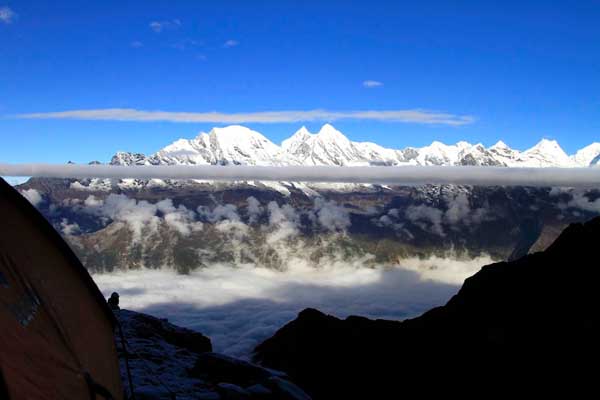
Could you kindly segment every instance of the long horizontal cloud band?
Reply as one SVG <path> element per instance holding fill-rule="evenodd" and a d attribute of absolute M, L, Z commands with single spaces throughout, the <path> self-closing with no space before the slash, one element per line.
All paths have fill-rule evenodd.
<path fill-rule="evenodd" d="M 390 167 L 360 167 L 292 166 L 280 167 L 258 166 L 139 166 L 20 164 L 19 164 L 0 164 L 0 176 L 24 176 L 58 178 L 171 179 L 191 179 L 225 181 L 272 181 L 362 183 L 408 185 L 431 184 L 448 184 L 494 186 L 533 186 L 550 187 L 555 186 L 600 188 L 600 168 L 533 168 L 414 166 Z"/>
<path fill-rule="evenodd" d="M 57 112 L 50 112 L 23 114 L 16 115 L 17 118 L 26 119 L 59 119 L 92 120 L 133 121 L 149 122 L 164 121 L 182 123 L 226 123 L 230 124 L 243 123 L 284 123 L 318 121 L 331 121 L 347 119 L 362 120 L 370 120 L 426 124 L 435 124 L 459 126 L 473 123 L 475 119 L 471 116 L 459 115 L 415 109 L 411 110 L 387 110 L 379 111 L 373 110 L 351 111 L 304 110 L 290 111 L 274 111 L 247 113 L 191 112 L 179 112 L 153 111 L 130 109 L 112 108 L 108 109 L 72 110 Z"/>

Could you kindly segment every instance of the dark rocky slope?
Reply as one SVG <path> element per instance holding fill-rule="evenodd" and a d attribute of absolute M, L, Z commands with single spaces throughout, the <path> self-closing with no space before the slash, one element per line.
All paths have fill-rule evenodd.
<path fill-rule="evenodd" d="M 171 324 L 166 320 L 127 310 L 114 311 L 124 334 L 135 396 L 137 400 L 148 399 L 196 399 L 225 400 L 229 399 L 244 400 L 310 400 L 309 396 L 291 382 L 285 373 L 264 368 L 242 360 L 211 352 L 212 348 L 210 339 L 197 332 Z M 126 392 L 130 394 L 129 383 L 125 359 L 125 351 L 118 331 L 115 338 L 117 344 L 121 366 L 121 373 Z"/>
<path fill-rule="evenodd" d="M 526 256 L 515 261 L 489 265 L 467 280 L 458 293 L 444 306 L 433 309 L 418 318 L 401 322 L 351 317 L 341 320 L 309 308 L 256 349 L 255 360 L 265 366 L 285 371 L 316 398 L 396 398 L 432 394 L 488 397 L 500 392 L 511 395 L 529 393 L 540 395 L 567 390 L 570 398 L 587 389 L 593 389 L 591 376 L 598 349 L 598 284 L 600 233 L 600 217 L 587 223 L 570 225 L 546 251 Z"/>

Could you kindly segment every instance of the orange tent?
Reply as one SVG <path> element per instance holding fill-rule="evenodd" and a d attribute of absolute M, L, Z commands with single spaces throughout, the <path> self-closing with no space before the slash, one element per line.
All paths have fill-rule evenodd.
<path fill-rule="evenodd" d="M 14 189 L 0 178 L 0 399 L 58 399 L 123 398 L 117 353 L 113 337 L 115 318 L 93 280 L 66 243 L 38 211 Z"/>

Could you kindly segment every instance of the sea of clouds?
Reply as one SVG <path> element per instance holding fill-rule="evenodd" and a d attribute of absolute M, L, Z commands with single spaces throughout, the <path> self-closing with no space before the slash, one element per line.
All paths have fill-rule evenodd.
<path fill-rule="evenodd" d="M 364 267 L 358 259 L 355 263 L 340 262 L 315 268 L 299 260 L 284 271 L 258 267 L 252 264 L 235 266 L 219 264 L 183 275 L 170 270 L 142 270 L 92 275 L 107 298 L 114 290 L 120 294 L 122 307 L 166 318 L 173 323 L 200 331 L 211 338 L 215 351 L 247 359 L 259 343 L 268 338 L 305 308 L 312 307 L 337 316 L 360 315 L 374 318 L 403 319 L 415 316 L 435 306 L 442 305 L 457 291 L 462 280 L 493 260 L 485 257 L 469 260 L 461 260 L 446 258 L 434 258 L 426 260 L 408 259 L 400 265 L 370 268 Z"/>
<path fill-rule="evenodd" d="M 406 258 L 397 265 L 372 265 L 370 254 L 343 257 L 337 252 L 319 259 L 317 266 L 309 254 L 315 249 L 301 248 L 304 242 L 289 241 L 301 236 L 302 220 L 330 235 L 343 235 L 351 223 L 348 210 L 333 201 L 315 197 L 312 207 L 297 209 L 288 204 L 279 204 L 273 201 L 263 204 L 253 197 L 247 198 L 243 210 L 232 204 L 219 204 L 210 208 L 202 205 L 193 211 L 168 199 L 153 203 L 132 199 L 122 195 L 111 194 L 102 200 L 92 195 L 83 200 L 67 200 L 68 206 L 127 225 L 138 241 L 144 231 L 155 229 L 159 223 L 167 223 L 183 237 L 210 224 L 219 231 L 228 233 L 226 246 L 244 250 L 243 238 L 259 219 L 266 233 L 266 243 L 285 263 L 282 269 L 267 268 L 261 263 L 212 263 L 185 275 L 169 269 L 147 269 L 93 274 L 94 279 L 107 297 L 114 291 L 120 293 L 122 307 L 166 318 L 176 324 L 197 330 L 211 337 L 215 350 L 238 357 L 248 358 L 259 343 L 268 338 L 305 308 L 312 307 L 337 316 L 360 315 L 375 318 L 402 319 L 415 316 L 435 306 L 443 304 L 455 293 L 464 279 L 493 261 L 487 256 L 459 260 L 453 255 L 426 259 Z M 472 213 L 468 207 L 460 206 L 462 211 L 450 209 L 440 218 L 451 219 L 455 212 Z M 391 210 L 384 222 L 397 220 L 398 212 Z M 66 222 L 61 228 L 66 236 L 74 227 Z M 34 201 L 40 200 L 33 192 L 23 192 Z"/>
<path fill-rule="evenodd" d="M 262 204 L 252 196 L 247 199 L 245 209 L 241 210 L 232 204 L 220 204 L 210 208 L 203 206 L 190 210 L 181 205 L 177 207 L 168 199 L 153 203 L 111 194 L 104 201 L 89 195 L 79 206 L 89 213 L 127 223 L 135 237 L 141 237 L 142 229 L 158 225 L 161 218 L 184 236 L 206 224 L 213 224 L 218 231 L 230 233 L 226 247 L 244 249 L 242 240 L 251 225 L 261 218 L 267 233 L 265 245 L 273 249 L 284 262 L 284 269 L 267 268 L 255 263 L 213 263 L 184 276 L 168 269 L 156 270 L 149 269 L 93 275 L 106 296 L 115 291 L 120 292 L 123 307 L 167 318 L 174 323 L 197 330 L 211 337 L 216 351 L 239 357 L 249 357 L 256 346 L 294 318 L 303 308 L 312 307 L 337 316 L 360 315 L 375 318 L 403 319 L 417 315 L 435 306 L 444 304 L 466 278 L 493 261 L 487 255 L 469 259 L 457 259 L 451 255 L 426 259 L 412 258 L 402 260 L 400 265 L 368 267 L 372 255 L 358 255 L 349 259 L 336 253 L 319 259 L 318 266 L 309 258 L 312 249 L 297 249 L 288 241 L 301 235 L 301 219 L 309 220 L 310 225 L 331 234 L 342 235 L 350 225 L 349 212 L 337 203 L 316 197 L 312 206 L 303 210 L 274 202 Z M 451 208 L 439 217 L 444 220 L 452 219 L 456 213 L 468 215 L 479 213 L 466 207 L 461 196 L 456 202 L 459 211 Z M 386 221 L 395 221 L 397 217 L 392 210 Z"/>

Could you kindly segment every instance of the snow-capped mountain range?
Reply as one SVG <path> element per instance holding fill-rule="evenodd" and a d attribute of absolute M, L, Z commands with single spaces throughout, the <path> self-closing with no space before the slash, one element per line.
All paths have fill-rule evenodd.
<path fill-rule="evenodd" d="M 318 133 L 311 133 L 304 126 L 278 146 L 260 133 L 243 126 L 235 125 L 219 128 L 214 128 L 208 133 L 202 133 L 194 139 L 180 139 L 150 156 L 137 153 L 119 152 L 112 157 L 111 164 L 116 165 L 255 165 L 270 166 L 301 165 L 311 166 L 316 165 L 347 166 L 384 165 L 394 166 L 407 165 L 432 165 L 445 166 L 468 165 L 516 167 L 584 167 L 600 165 L 600 143 L 594 143 L 577 151 L 574 155 L 567 155 L 556 141 L 543 139 L 533 147 L 524 151 L 512 149 L 501 141 L 490 147 L 461 141 L 453 145 L 449 145 L 436 141 L 428 146 L 417 148 L 394 149 L 386 148 L 370 142 L 353 142 L 330 124 L 324 124 Z"/>

